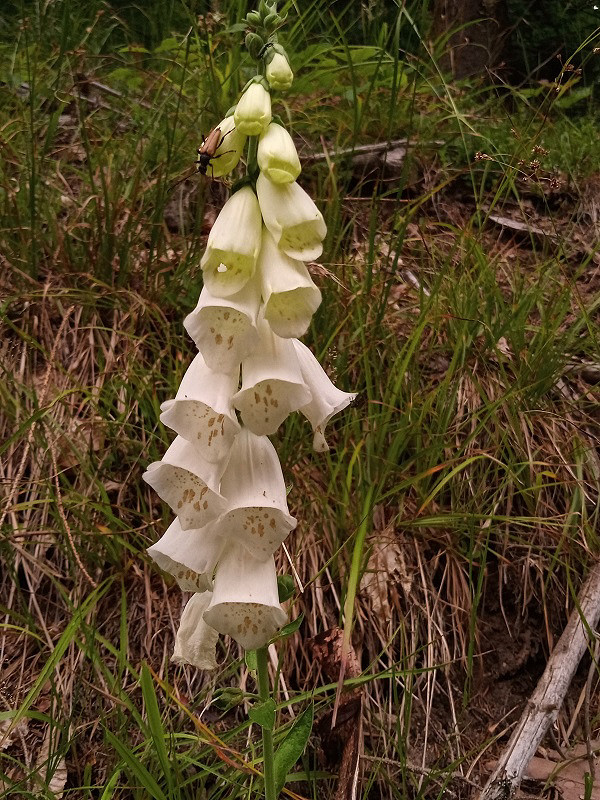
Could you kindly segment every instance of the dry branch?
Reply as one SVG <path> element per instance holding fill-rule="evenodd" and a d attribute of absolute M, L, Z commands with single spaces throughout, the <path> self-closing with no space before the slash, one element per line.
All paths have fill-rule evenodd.
<path fill-rule="evenodd" d="M 600 563 L 595 563 L 579 595 L 576 606 L 547 664 L 546 668 L 519 721 L 502 756 L 480 795 L 479 800 L 507 800 L 517 789 L 528 765 L 544 736 L 557 717 L 576 669 L 588 644 L 590 630 L 592 635 L 600 617 Z"/>

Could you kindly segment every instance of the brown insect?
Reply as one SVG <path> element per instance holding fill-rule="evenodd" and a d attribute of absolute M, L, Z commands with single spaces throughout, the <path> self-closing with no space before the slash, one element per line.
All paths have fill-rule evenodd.
<path fill-rule="evenodd" d="M 205 176 L 212 160 L 232 151 L 227 151 L 216 156 L 215 153 L 221 145 L 228 133 L 221 137 L 221 129 L 217 127 L 209 133 L 207 137 L 203 137 L 202 145 L 197 149 L 198 158 L 196 163 L 198 172 Z"/>

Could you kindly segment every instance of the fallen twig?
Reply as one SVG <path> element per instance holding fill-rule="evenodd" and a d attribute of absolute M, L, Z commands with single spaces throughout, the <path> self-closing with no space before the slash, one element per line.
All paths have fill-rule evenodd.
<path fill-rule="evenodd" d="M 506 800 L 513 795 L 520 784 L 526 769 L 544 736 L 557 717 L 576 669 L 588 644 L 590 630 L 592 635 L 600 617 L 600 563 L 595 563 L 580 593 L 574 610 L 547 664 L 546 668 L 517 725 L 502 756 L 480 795 L 478 800 Z"/>

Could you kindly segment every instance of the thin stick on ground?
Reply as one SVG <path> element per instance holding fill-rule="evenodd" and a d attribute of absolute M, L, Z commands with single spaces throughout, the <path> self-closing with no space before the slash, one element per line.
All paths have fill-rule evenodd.
<path fill-rule="evenodd" d="M 595 563 L 579 595 L 576 606 L 547 664 L 546 668 L 519 721 L 502 756 L 480 795 L 478 800 L 504 800 L 514 794 L 520 783 L 526 768 L 544 736 L 557 717 L 577 667 L 588 644 L 590 630 L 592 635 L 600 617 L 600 563 Z"/>

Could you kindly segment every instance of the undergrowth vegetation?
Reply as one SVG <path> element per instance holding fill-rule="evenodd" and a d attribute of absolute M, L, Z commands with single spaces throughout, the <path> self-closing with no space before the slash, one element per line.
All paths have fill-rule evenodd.
<path fill-rule="evenodd" d="M 311 3 L 290 12 L 286 42 L 297 80 L 278 113 L 291 120 L 303 165 L 302 179 L 323 212 L 329 230 L 322 262 L 311 270 L 325 297 L 306 338 L 338 386 L 362 394 L 332 428 L 332 452 L 315 456 L 307 422 L 293 418 L 277 442 L 297 526 L 278 565 L 297 581 L 290 616 L 305 615 L 301 627 L 273 657 L 282 725 L 300 715 L 309 697 L 316 700 L 317 726 L 288 796 L 333 797 L 339 766 L 328 730 L 337 684 L 315 660 L 310 639 L 334 626 L 351 626 L 358 671 L 346 684 L 361 689 L 364 707 L 363 798 L 468 796 L 526 703 L 598 547 L 599 442 L 600 152 L 597 145 L 598 109 L 568 68 L 557 66 L 557 82 L 526 89 L 475 81 L 448 82 L 436 64 L 441 45 L 427 39 L 425 2 L 357 12 L 354 5 Z M 246 720 L 244 705 L 257 688 L 235 645 L 224 644 L 216 676 L 169 664 L 182 593 L 143 552 L 167 528 L 169 511 L 140 479 L 143 469 L 162 454 L 170 435 L 158 421 L 162 401 L 174 395 L 194 352 L 180 321 L 194 306 L 201 288 L 200 262 L 210 221 L 227 191 L 223 183 L 193 175 L 196 147 L 237 97 L 248 76 L 241 47 L 244 2 L 225 4 L 226 13 L 189 14 L 180 4 L 147 5 L 144 24 L 130 10 L 89 3 L 86 16 L 67 1 L 3 8 L 0 192 L 0 341 L 1 467 L 0 794 L 16 798 L 192 798 L 251 797 L 258 791 L 257 731 Z M 582 736 L 581 675 L 571 704 L 562 711 L 555 735 L 565 749 Z M 600 707 L 586 705 L 592 735 L 600 729 Z M 597 57 L 592 37 L 572 62 Z M 390 141 L 391 159 L 373 147 Z"/>

